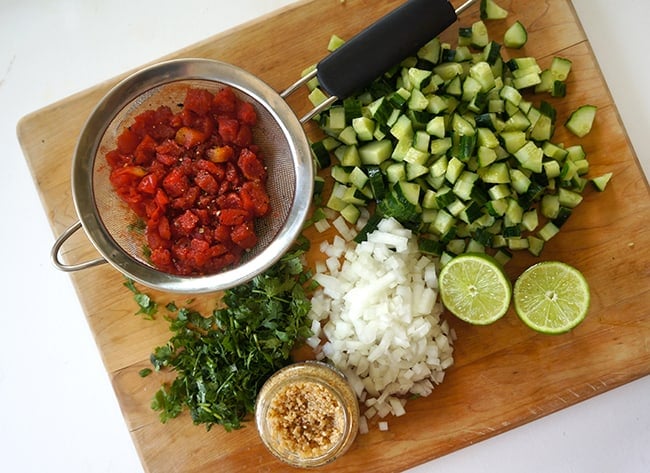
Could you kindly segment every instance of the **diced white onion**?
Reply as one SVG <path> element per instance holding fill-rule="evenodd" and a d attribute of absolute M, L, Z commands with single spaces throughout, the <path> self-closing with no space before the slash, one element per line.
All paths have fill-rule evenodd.
<path fill-rule="evenodd" d="M 411 232 L 394 219 L 382 219 L 375 231 L 369 234 L 366 241 L 356 245 L 350 236 L 351 231 L 345 222 L 337 218 L 332 224 L 343 235 L 321 245 L 321 250 L 328 258 L 326 263 L 317 265 L 314 279 L 322 286 L 313 294 L 310 318 L 322 325 L 321 335 L 326 341 L 317 348 L 316 358 L 328 360 L 344 372 L 357 395 L 365 407 L 364 419 L 383 418 L 390 414 L 400 416 L 405 414 L 406 398 L 413 395 L 428 396 L 444 377 L 444 370 L 453 364 L 453 339 L 448 324 L 440 319 L 442 307 L 438 301 L 436 261 L 420 253 Z M 378 424 L 387 428 L 387 423 L 383 421 Z"/>

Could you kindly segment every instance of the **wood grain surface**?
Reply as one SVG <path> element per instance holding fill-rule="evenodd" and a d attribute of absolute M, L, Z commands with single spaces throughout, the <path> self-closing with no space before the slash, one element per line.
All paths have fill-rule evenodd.
<path fill-rule="evenodd" d="M 454 366 L 448 370 L 445 380 L 428 398 L 408 402 L 406 416 L 388 419 L 390 430 L 382 433 L 372 424 L 370 434 L 360 436 L 350 452 L 323 470 L 330 471 L 399 471 L 445 454 L 543 416 L 650 373 L 650 234 L 643 224 L 650 220 L 649 188 L 584 33 L 569 0 L 503 0 L 499 3 L 511 11 L 509 20 L 488 23 L 492 38 L 499 40 L 508 25 L 518 18 L 529 28 L 529 43 L 515 55 L 535 55 L 544 68 L 556 54 L 573 60 L 567 98 L 550 100 L 557 108 L 560 123 L 580 104 L 591 103 L 600 107 L 593 132 L 581 141 L 588 153 L 592 176 L 611 171 L 615 175 L 604 193 L 587 190 L 583 202 L 556 238 L 548 242 L 541 259 L 558 259 L 582 270 L 592 289 L 592 304 L 587 320 L 570 333 L 559 336 L 540 336 L 524 326 L 512 311 L 490 327 L 473 327 L 447 316 L 457 334 Z M 207 432 L 184 415 L 163 425 L 149 406 L 154 393 L 168 374 L 158 373 L 143 379 L 137 373 L 149 365 L 150 351 L 169 340 L 168 326 L 161 316 L 151 322 L 134 315 L 137 309 L 121 275 L 107 264 L 71 276 L 145 469 L 150 472 L 276 471 L 288 470 L 264 450 L 253 423 L 228 434 L 218 426 Z M 231 62 L 259 76 L 279 91 L 299 77 L 301 71 L 325 55 L 328 39 L 333 32 L 346 39 L 400 4 L 399 0 L 306 0 L 167 56 L 172 57 L 206 57 Z M 19 138 L 55 235 L 77 220 L 70 190 L 71 159 L 78 135 L 92 108 L 119 78 L 113 79 L 23 117 L 18 127 Z M 65 259 L 70 263 L 97 255 L 80 231 L 65 247 Z M 506 269 L 513 280 L 526 266 L 538 260 L 525 252 L 517 254 Z M 298 115 L 310 108 L 303 93 L 289 100 Z M 216 302 L 216 294 L 199 297 L 194 304 L 208 311 Z M 578 141 L 559 126 L 554 140 L 572 145 Z M 184 297 L 147 291 L 162 304 L 170 300 L 184 303 Z M 476 5 L 459 20 L 466 27 L 479 18 Z M 456 26 L 442 36 L 454 43 Z M 308 234 L 315 241 L 323 235 Z"/>

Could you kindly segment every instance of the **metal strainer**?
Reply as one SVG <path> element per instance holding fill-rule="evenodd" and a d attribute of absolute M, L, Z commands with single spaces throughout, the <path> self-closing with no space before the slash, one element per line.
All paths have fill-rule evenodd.
<path fill-rule="evenodd" d="M 106 95 L 91 114 L 79 139 L 73 161 L 72 187 L 75 207 L 86 234 L 103 258 L 76 265 L 57 264 L 62 270 L 75 271 L 107 261 L 127 276 L 148 286 L 171 292 L 194 293 L 209 292 L 239 284 L 270 267 L 291 245 L 299 233 L 309 208 L 313 187 L 313 171 L 309 145 L 301 125 L 287 104 L 274 90 L 254 76 L 230 64 L 204 59 L 180 59 L 157 64 L 133 74 L 121 82 Z M 200 87 L 215 92 L 226 86 L 232 87 L 238 97 L 254 105 L 259 119 L 253 131 L 253 140 L 263 151 L 268 174 L 267 189 L 270 200 L 270 214 L 256 221 L 257 245 L 244 256 L 240 264 L 221 273 L 202 276 L 178 276 L 158 270 L 147 259 L 143 252 L 145 242 L 144 235 L 128 229 L 135 219 L 134 215 L 118 197 L 109 180 L 110 169 L 104 157 L 105 153 L 115 147 L 117 138 L 140 112 L 163 105 L 180 107 L 189 87 Z M 68 236 L 79 228 L 78 224 L 67 231 Z"/>
<path fill-rule="evenodd" d="M 72 165 L 72 193 L 79 221 L 67 229 L 52 246 L 52 258 L 56 266 L 63 271 L 75 271 L 108 262 L 126 276 L 147 286 L 169 292 L 197 294 L 225 289 L 246 282 L 270 267 L 289 249 L 301 231 L 311 203 L 314 174 L 310 146 L 301 124 L 339 99 L 345 98 L 451 25 L 456 19 L 456 15 L 475 0 L 469 0 L 455 12 L 446 0 L 411 0 L 363 32 L 319 63 L 314 73 L 301 79 L 281 94 L 253 75 L 233 65 L 209 59 L 179 59 L 156 64 L 133 74 L 116 85 L 98 104 L 85 124 L 76 147 Z M 244 256 L 240 264 L 217 274 L 194 276 L 180 276 L 157 270 L 144 255 L 145 237 L 128 229 L 135 220 L 134 215 L 115 193 L 109 180 L 110 169 L 104 157 L 105 153 L 115 147 L 117 138 L 140 112 L 163 105 L 182 104 L 188 87 L 199 87 L 215 92 L 227 86 L 232 88 L 239 98 L 253 104 L 259 119 L 253 130 L 253 140 L 263 151 L 268 176 L 267 189 L 270 200 L 270 215 L 256 221 L 257 245 Z M 314 77 L 318 77 L 321 86 L 330 96 L 328 100 L 299 120 L 283 98 Z M 81 227 L 103 258 L 76 264 L 63 264 L 59 254 L 65 241 Z M 370 53 L 374 50 L 382 52 L 378 55 Z"/>

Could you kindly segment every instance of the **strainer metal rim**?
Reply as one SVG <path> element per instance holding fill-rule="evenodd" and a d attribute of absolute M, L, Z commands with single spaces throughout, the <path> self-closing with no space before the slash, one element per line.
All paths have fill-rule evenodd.
<path fill-rule="evenodd" d="M 244 283 L 269 268 L 288 251 L 301 231 L 309 210 L 313 191 L 314 172 L 310 146 L 302 125 L 290 107 L 273 88 L 252 74 L 234 65 L 216 60 L 199 58 L 184 58 L 157 63 L 134 73 L 121 81 L 104 96 L 91 113 L 82 130 L 73 157 L 71 178 L 73 201 L 80 221 L 87 237 L 105 260 L 124 275 L 149 287 L 167 292 L 195 294 L 220 291 Z M 117 244 L 104 225 L 98 213 L 93 190 L 93 167 L 102 138 L 113 118 L 125 107 L 135 99 L 155 87 L 183 80 L 198 80 L 215 81 L 238 90 L 257 101 L 276 121 L 287 141 L 295 171 L 295 191 L 286 222 L 269 245 L 252 258 L 233 268 L 217 274 L 194 276 L 180 276 L 160 271 L 139 261 L 130 255 Z"/>

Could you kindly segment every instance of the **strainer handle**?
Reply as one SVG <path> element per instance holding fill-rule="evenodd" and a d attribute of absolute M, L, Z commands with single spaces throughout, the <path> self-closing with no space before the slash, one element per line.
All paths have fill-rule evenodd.
<path fill-rule="evenodd" d="M 399 63 L 406 57 L 414 53 L 423 45 L 446 29 L 455 22 L 458 14 L 474 2 L 469 0 L 456 11 L 448 0 L 410 0 L 364 30 L 356 36 L 345 43 L 317 64 L 317 75 L 320 86 L 330 95 L 343 100 L 371 82 L 387 70 Z"/>
<path fill-rule="evenodd" d="M 56 240 L 51 251 L 51 257 L 54 264 L 59 270 L 66 272 L 73 272 L 99 265 L 107 262 L 105 259 L 101 258 L 96 259 L 85 262 L 74 264 L 66 264 L 61 261 L 60 256 L 60 250 L 64 243 L 77 231 L 82 227 L 81 221 L 78 221 L 66 229 Z"/>

